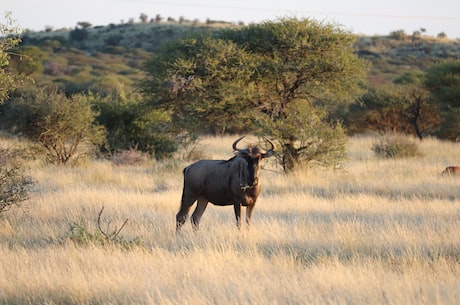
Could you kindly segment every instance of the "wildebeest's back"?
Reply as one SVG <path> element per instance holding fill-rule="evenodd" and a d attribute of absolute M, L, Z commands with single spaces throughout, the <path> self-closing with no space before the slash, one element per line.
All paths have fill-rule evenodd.
<path fill-rule="evenodd" d="M 233 158 L 227 161 L 223 160 L 200 160 L 190 165 L 184 169 L 184 189 L 198 196 L 206 198 L 209 201 L 218 205 L 229 205 L 235 203 L 235 198 L 241 190 L 241 183 L 247 176 L 245 165 L 247 164 L 242 158 Z"/>

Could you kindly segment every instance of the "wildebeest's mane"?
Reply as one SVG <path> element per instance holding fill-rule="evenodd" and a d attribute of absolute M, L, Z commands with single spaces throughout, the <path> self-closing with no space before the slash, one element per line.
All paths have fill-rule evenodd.
<path fill-rule="evenodd" d="M 233 168 L 233 172 L 224 172 L 224 174 L 220 174 L 212 178 L 214 182 L 219 181 L 228 181 L 228 178 L 232 176 L 237 179 L 233 181 L 238 185 L 234 187 L 239 187 L 239 185 L 243 184 L 247 183 L 248 174 L 247 165 L 247 161 L 243 158 L 236 155 L 231 158 L 227 160 L 223 160 L 218 163 L 220 165 L 229 168 Z M 238 174 L 235 176 L 236 172 Z"/>

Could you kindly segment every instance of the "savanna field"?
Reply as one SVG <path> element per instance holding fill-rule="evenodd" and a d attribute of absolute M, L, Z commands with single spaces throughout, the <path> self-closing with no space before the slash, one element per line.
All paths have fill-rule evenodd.
<path fill-rule="evenodd" d="M 347 159 L 343 169 L 334 171 L 318 168 L 297 171 L 290 175 L 283 174 L 272 158 L 264 161 L 261 176 L 263 189 L 253 214 L 253 223 L 250 231 L 245 227 L 240 231 L 235 227 L 233 208 L 209 205 L 201 221 L 200 230 L 195 233 L 188 221 L 180 235 L 175 234 L 175 215 L 179 208 L 182 185 L 182 168 L 189 163 L 181 160 L 161 162 L 147 161 L 140 165 L 117 165 L 108 161 L 89 161 L 77 167 L 51 166 L 30 160 L 27 173 L 36 181 L 28 201 L 0 215 L 0 304 L 326 304 L 460 304 L 460 177 L 446 177 L 439 174 L 448 165 L 460 165 L 460 144 L 425 138 L 419 145 L 423 156 L 407 159 L 377 159 L 371 149 L 376 139 L 371 137 L 355 137 L 350 139 Z M 200 153 L 206 158 L 229 159 L 232 155 L 231 145 L 236 137 L 208 137 L 201 140 Z M 98 222 L 105 234 L 119 233 L 112 243 L 102 242 L 97 218 L 104 206 Z"/>

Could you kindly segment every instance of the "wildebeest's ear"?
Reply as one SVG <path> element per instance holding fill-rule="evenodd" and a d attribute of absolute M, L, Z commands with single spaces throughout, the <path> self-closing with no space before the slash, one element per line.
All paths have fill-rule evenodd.
<path fill-rule="evenodd" d="M 274 152 L 273 150 L 271 150 L 267 151 L 264 155 L 263 153 L 262 158 L 267 158 L 273 156 Z"/>

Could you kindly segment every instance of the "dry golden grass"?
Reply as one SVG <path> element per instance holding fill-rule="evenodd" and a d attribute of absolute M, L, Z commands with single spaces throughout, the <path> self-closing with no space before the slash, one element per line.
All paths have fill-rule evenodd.
<path fill-rule="evenodd" d="M 233 208 L 209 206 L 203 217 L 200 232 L 194 232 L 188 222 L 180 236 L 175 235 L 175 214 L 178 210 L 182 184 L 181 170 L 185 163 L 181 161 L 140 166 L 116 166 L 107 162 L 95 162 L 76 168 L 31 165 L 30 173 L 37 181 L 31 200 L 21 208 L 0 215 L 0 303 L 7 304 L 418 304 L 460 304 L 460 178 L 439 175 L 446 165 L 454 165 L 459 158 L 459 145 L 428 139 L 421 143 L 423 158 L 401 160 L 376 160 L 370 150 L 374 139 L 367 137 L 350 139 L 349 160 L 342 172 L 318 169 L 299 171 L 289 176 L 281 174 L 271 161 L 265 163 L 262 178 L 264 189 L 255 210 L 251 230 L 238 231 L 234 224 Z M 143 244 L 128 250 L 117 246 L 85 245 L 75 244 L 69 237 L 70 227 L 76 224 L 96 233 L 97 214 L 103 205 L 102 226 L 119 227 L 127 217 L 129 222 L 120 234 L 127 239 L 141 238 Z M 202 141 L 203 154 L 211 158 L 230 158 L 232 137 L 206 138 Z"/>

